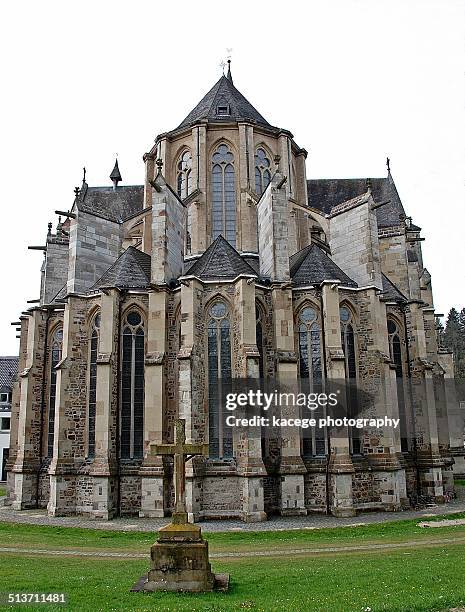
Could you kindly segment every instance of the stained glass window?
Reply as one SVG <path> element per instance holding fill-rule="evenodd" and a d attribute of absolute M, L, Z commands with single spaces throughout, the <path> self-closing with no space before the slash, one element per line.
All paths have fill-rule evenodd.
<path fill-rule="evenodd" d="M 100 323 L 100 314 L 97 313 L 92 322 L 90 340 L 89 365 L 89 383 L 88 406 L 88 457 L 92 458 L 95 454 L 95 430 L 96 408 L 97 367 L 97 361 Z"/>
<path fill-rule="evenodd" d="M 401 448 L 402 452 L 408 452 L 409 448 L 408 440 L 405 395 L 403 385 L 403 357 L 401 335 L 398 325 L 393 319 L 389 318 L 387 324 L 391 360 L 393 361 L 395 368 L 397 384 L 397 395 L 399 410 L 401 442 Z"/>
<path fill-rule="evenodd" d="M 299 369 L 301 381 L 305 392 L 320 392 L 323 379 L 321 326 L 319 320 L 319 314 L 316 309 L 310 306 L 306 306 L 300 310 L 297 321 L 298 329 Z M 310 456 L 325 455 L 327 451 L 326 435 L 323 429 L 312 428 L 303 430 L 302 443 L 304 456 Z M 323 408 L 319 408 L 310 416 L 317 419 L 325 417 Z"/>
<path fill-rule="evenodd" d="M 341 342 L 345 360 L 345 375 L 348 382 L 347 388 L 347 410 L 349 418 L 356 416 L 358 408 L 358 398 L 356 385 L 357 383 L 357 371 L 355 341 L 354 321 L 352 311 L 343 305 L 340 309 L 341 337 Z M 352 429 L 349 431 L 351 450 L 353 454 L 360 454 L 362 451 L 361 440 L 359 434 L 359 430 Z"/>
<path fill-rule="evenodd" d="M 219 235 L 223 235 L 234 247 L 236 243 L 236 202 L 235 179 L 234 157 L 227 145 L 221 143 L 212 157 L 212 238 L 216 239 Z"/>
<path fill-rule="evenodd" d="M 266 151 L 262 148 L 258 148 L 255 155 L 255 190 L 257 194 L 261 195 L 265 190 L 271 180 L 271 174 L 270 170 L 271 166 L 270 160 L 267 156 Z"/>
<path fill-rule="evenodd" d="M 145 336 L 143 319 L 138 311 L 134 310 L 128 313 L 124 319 L 122 335 L 121 410 L 121 422 L 120 453 L 122 459 L 139 458 L 143 457 L 143 422 L 144 400 L 144 361 L 145 351 L 144 344 Z"/>
<path fill-rule="evenodd" d="M 50 349 L 49 397 L 48 408 L 48 427 L 47 450 L 47 456 L 52 458 L 53 454 L 55 423 L 56 401 L 56 394 L 57 374 L 56 367 L 61 359 L 62 353 L 63 331 L 63 327 L 58 327 L 53 334 Z"/>
<path fill-rule="evenodd" d="M 187 197 L 192 191 L 192 156 L 190 150 L 184 151 L 179 159 L 177 166 L 177 192 L 180 198 L 183 199 Z"/>
<path fill-rule="evenodd" d="M 222 404 L 222 384 L 230 382 L 232 375 L 231 350 L 231 334 L 229 314 L 227 307 L 223 302 L 217 302 L 210 307 L 208 314 L 209 319 L 207 327 L 208 337 L 208 381 L 209 403 L 209 454 L 211 458 L 229 458 L 233 456 L 232 434 L 231 429 L 224 426 L 224 408 Z"/>

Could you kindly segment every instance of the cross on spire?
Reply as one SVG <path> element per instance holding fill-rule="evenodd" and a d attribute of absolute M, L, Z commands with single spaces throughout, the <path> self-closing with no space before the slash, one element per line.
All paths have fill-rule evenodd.
<path fill-rule="evenodd" d="M 209 449 L 208 444 L 198 444 L 186 443 L 185 426 L 185 419 L 176 419 L 174 427 L 174 444 L 152 444 L 150 452 L 152 456 L 165 455 L 174 457 L 175 502 L 175 509 L 172 522 L 175 524 L 184 524 L 188 523 L 187 516 L 185 494 L 185 461 L 196 455 L 201 455 L 208 456 Z"/>

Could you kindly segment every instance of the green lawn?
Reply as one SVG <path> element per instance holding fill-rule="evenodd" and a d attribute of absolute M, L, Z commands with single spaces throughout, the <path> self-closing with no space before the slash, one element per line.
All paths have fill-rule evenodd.
<path fill-rule="evenodd" d="M 6 486 L 2 485 L 0 485 L 0 497 L 6 496 Z"/>
<path fill-rule="evenodd" d="M 273 557 L 212 559 L 213 570 L 232 574 L 231 590 L 227 593 L 193 595 L 183 594 L 142 594 L 128 592 L 133 583 L 148 570 L 148 551 L 155 534 L 43 527 L 0 523 L 0 547 L 98 549 L 147 552 L 147 560 L 35 556 L 31 554 L 0 553 L 0 592 L 67 592 L 71 610 L 106 610 L 205 611 L 225 612 L 235 610 L 308 612 L 317 611 L 365 612 L 382 610 L 391 612 L 444 610 L 465 605 L 465 545 L 457 540 L 465 537 L 465 526 L 430 529 L 416 528 L 417 519 L 367 526 L 329 529 L 207 534 L 211 552 L 271 550 L 277 554 Z M 346 546 L 379 542 L 425 541 L 433 541 L 417 549 L 358 551 L 312 555 L 286 553 L 286 548 L 312 548 L 330 546 Z M 455 537 L 457 541 L 450 545 L 434 544 L 434 539 Z M 53 610 L 50 606 L 40 606 L 40 609 Z"/>

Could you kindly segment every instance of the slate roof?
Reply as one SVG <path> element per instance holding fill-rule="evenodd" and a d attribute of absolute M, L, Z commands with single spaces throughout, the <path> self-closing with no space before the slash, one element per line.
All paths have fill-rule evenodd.
<path fill-rule="evenodd" d="M 148 288 L 151 280 L 151 257 L 147 254 L 131 246 L 129 246 L 116 261 L 88 291 L 96 291 L 104 287 L 114 287 L 130 289 Z"/>
<path fill-rule="evenodd" d="M 382 299 L 389 301 L 404 302 L 408 301 L 404 295 L 388 277 L 382 272 L 382 286 L 383 290 L 381 295 Z"/>
<path fill-rule="evenodd" d="M 293 286 L 300 286 L 315 285 L 319 284 L 325 280 L 340 280 L 343 286 L 352 287 L 358 287 L 357 283 L 354 281 L 340 269 L 326 253 L 323 249 L 314 243 L 313 243 L 291 256 L 290 261 L 290 274 L 293 282 Z"/>
<path fill-rule="evenodd" d="M 18 366 L 19 358 L 16 356 L 0 356 L 0 387 L 6 387 L 11 388 L 11 387 L 15 380 L 18 372 Z"/>
<path fill-rule="evenodd" d="M 238 90 L 233 84 L 232 79 L 223 75 L 213 87 L 179 125 L 177 129 L 188 126 L 197 121 L 202 120 L 227 121 L 250 120 L 262 125 L 271 126 L 264 118 Z M 226 115 L 218 115 L 217 111 L 219 105 L 229 105 L 230 114 Z"/>
<path fill-rule="evenodd" d="M 220 234 L 203 254 L 200 258 L 193 263 L 185 272 L 185 276 L 195 276 L 200 279 L 209 280 L 233 279 L 242 274 L 257 276 L 256 272 L 235 249 Z"/>
<path fill-rule="evenodd" d="M 332 208 L 338 204 L 343 203 L 367 192 L 367 179 L 311 179 L 307 181 L 308 189 L 308 205 L 320 211 L 324 214 L 330 214 Z M 378 227 L 387 227 L 398 226 L 400 222 L 399 215 L 406 215 L 391 174 L 384 178 L 371 178 L 371 191 L 375 203 L 390 202 L 376 209 Z"/>
<path fill-rule="evenodd" d="M 103 187 L 89 187 L 85 182 L 82 187 L 76 203 L 79 210 L 119 223 L 123 222 L 142 211 L 143 206 L 144 185 L 128 186 L 119 186 L 114 189 L 113 186 Z"/>

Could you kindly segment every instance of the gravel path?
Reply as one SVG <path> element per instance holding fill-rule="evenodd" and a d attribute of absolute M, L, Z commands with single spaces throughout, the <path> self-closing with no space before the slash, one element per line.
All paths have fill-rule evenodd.
<path fill-rule="evenodd" d="M 440 505 L 422 510 L 409 510 L 401 512 L 372 512 L 362 513 L 352 518 L 339 518 L 318 514 L 313 514 L 303 517 L 287 517 L 273 516 L 268 521 L 259 523 L 245 523 L 239 520 L 213 520 L 200 523 L 203 532 L 248 531 L 268 531 L 292 529 L 316 529 L 369 524 L 410 519 L 422 519 L 439 515 L 446 515 L 458 512 L 465 512 L 465 499 L 459 499 L 444 505 Z M 23 524 L 124 531 L 154 532 L 169 522 L 169 518 L 157 519 L 127 518 L 117 518 L 109 521 L 95 520 L 90 520 L 83 517 L 51 517 L 47 516 L 46 510 L 30 510 L 16 511 L 7 506 L 1 506 L 0 511 L 0 521 Z"/>

